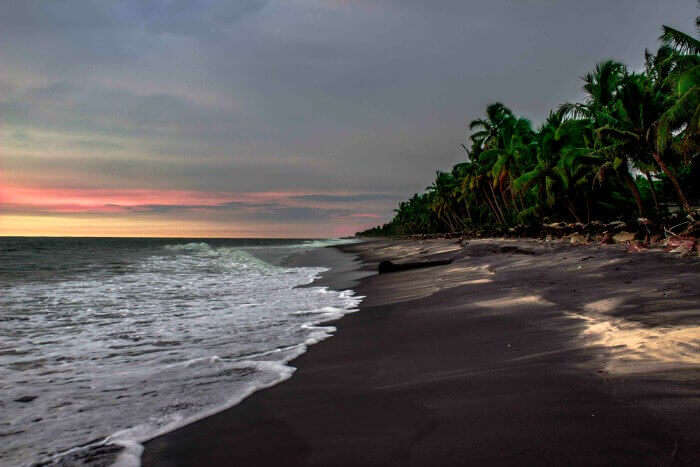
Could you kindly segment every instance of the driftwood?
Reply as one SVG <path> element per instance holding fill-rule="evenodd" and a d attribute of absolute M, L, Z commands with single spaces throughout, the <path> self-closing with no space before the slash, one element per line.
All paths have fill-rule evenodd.
<path fill-rule="evenodd" d="M 534 255 L 537 254 L 533 251 L 524 249 L 514 246 L 501 246 L 499 249 L 500 253 L 512 253 L 517 254 Z"/>
<path fill-rule="evenodd" d="M 450 264 L 454 260 L 449 259 L 447 260 L 429 261 L 405 263 L 394 263 L 391 261 L 386 260 L 379 263 L 378 270 L 379 274 L 403 271 L 407 270 L 425 268 Z"/>

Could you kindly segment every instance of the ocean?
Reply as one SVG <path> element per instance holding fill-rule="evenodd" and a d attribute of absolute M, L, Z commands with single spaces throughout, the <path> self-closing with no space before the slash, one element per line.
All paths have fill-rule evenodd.
<path fill-rule="evenodd" d="M 321 323 L 355 310 L 362 299 L 351 290 L 339 291 L 309 285 L 326 270 L 322 267 L 285 267 L 289 255 L 343 241 L 243 239 L 206 239 L 0 238 L 0 454 L 0 465 L 29 465 L 40 462 L 61 462 L 115 445 L 126 447 L 118 453 L 118 465 L 138 465 L 143 441 L 234 405 L 251 393 L 289 378 L 295 369 L 286 364 L 306 350 L 307 346 L 328 337 L 334 329 Z"/>

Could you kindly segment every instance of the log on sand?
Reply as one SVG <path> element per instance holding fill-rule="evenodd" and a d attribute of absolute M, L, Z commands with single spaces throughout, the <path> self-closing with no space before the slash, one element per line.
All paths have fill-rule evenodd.
<path fill-rule="evenodd" d="M 378 268 L 379 274 L 397 272 L 415 269 L 446 265 L 452 263 L 452 258 L 447 260 L 425 261 L 420 262 L 400 263 L 396 263 L 386 260 L 379 263 Z"/>

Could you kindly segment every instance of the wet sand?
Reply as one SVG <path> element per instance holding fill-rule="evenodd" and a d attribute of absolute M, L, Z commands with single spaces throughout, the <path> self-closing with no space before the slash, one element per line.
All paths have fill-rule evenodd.
<path fill-rule="evenodd" d="M 364 277 L 347 259 L 335 278 L 341 289 L 351 283 L 359 294 L 367 296 L 358 312 L 335 322 L 337 333 L 291 363 L 299 369 L 289 381 L 254 394 L 237 406 L 145 443 L 144 466 L 214 465 L 700 465 L 700 289 L 700 260 L 653 253 L 628 254 L 618 247 L 576 247 L 555 242 L 479 240 L 462 247 L 453 240 L 379 241 L 341 247 L 345 253 L 361 257 L 365 271 L 373 270 L 379 260 L 410 261 L 455 258 L 452 264 L 426 269 Z M 332 274 L 325 279 L 333 286 Z"/>

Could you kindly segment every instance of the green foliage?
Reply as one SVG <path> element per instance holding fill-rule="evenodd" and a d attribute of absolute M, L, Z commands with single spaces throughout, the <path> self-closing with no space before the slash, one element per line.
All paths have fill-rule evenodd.
<path fill-rule="evenodd" d="M 663 32 L 659 39 L 665 44 L 672 46 L 674 50 L 680 53 L 700 54 L 700 41 L 689 35 L 668 26 L 662 26 Z"/>
<path fill-rule="evenodd" d="M 468 159 L 456 165 L 449 172 L 437 171 L 434 181 L 424 192 L 400 203 L 392 222 L 365 232 L 371 235 L 397 235 L 452 232 L 473 228 L 541 223 L 545 219 L 584 222 L 660 214 L 668 207 L 675 204 L 687 210 L 700 200 L 700 93 L 700 42 L 695 38 L 664 25 L 661 45 L 655 54 L 645 50 L 645 70 L 639 73 L 631 72 L 623 63 L 604 61 L 582 77 L 585 96 L 582 102 L 564 104 L 549 114 L 538 130 L 533 130 L 531 123 L 501 103 L 489 104 L 483 117 L 470 121 L 467 142 L 461 145 Z"/>

